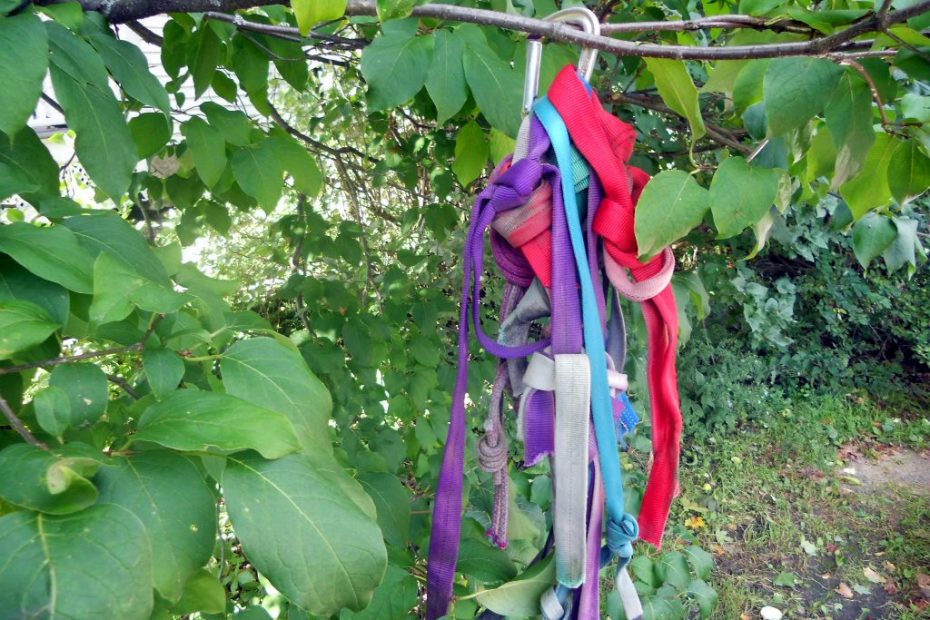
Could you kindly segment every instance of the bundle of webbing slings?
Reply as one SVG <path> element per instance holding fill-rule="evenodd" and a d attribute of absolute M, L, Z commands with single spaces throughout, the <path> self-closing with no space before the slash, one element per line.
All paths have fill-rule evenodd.
<path fill-rule="evenodd" d="M 596 94 L 571 66 L 564 68 L 524 122 L 514 155 L 501 163 L 474 204 L 464 252 L 464 287 L 459 327 L 458 373 L 449 430 L 434 506 L 428 570 L 427 617 L 434 620 L 448 613 L 452 598 L 463 516 L 463 479 L 467 425 L 465 400 L 468 381 L 469 334 L 472 329 L 481 345 L 501 360 L 491 395 L 489 415 L 478 451 L 479 465 L 494 476 L 495 502 L 488 535 L 501 548 L 507 545 L 510 451 L 503 418 L 505 401 L 515 404 L 525 467 L 551 458 L 553 489 L 552 551 L 556 580 L 540 599 L 539 614 L 548 620 L 600 618 L 599 574 L 616 559 L 617 583 L 627 618 L 641 617 L 642 609 L 626 568 L 638 538 L 660 547 L 672 499 L 676 495 L 681 424 L 675 361 L 678 335 L 678 314 L 670 282 L 675 260 L 668 248 L 649 262 L 639 261 L 635 236 L 635 206 L 649 175 L 629 164 L 636 130 L 604 110 Z M 638 518 L 626 512 L 619 455 L 625 436 L 639 422 L 627 396 L 625 327 L 618 297 L 640 303 L 648 333 L 647 373 L 652 425 L 652 464 Z M 496 262 L 506 281 L 497 338 L 488 337 L 483 328 L 481 307 L 485 244 L 489 237 Z"/>

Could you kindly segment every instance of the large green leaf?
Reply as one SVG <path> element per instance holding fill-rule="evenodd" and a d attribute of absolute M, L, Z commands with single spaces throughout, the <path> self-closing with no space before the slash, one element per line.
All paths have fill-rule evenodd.
<path fill-rule="evenodd" d="M 426 88 L 437 109 L 437 121 L 441 124 L 456 114 L 462 107 L 466 101 L 468 92 L 464 74 L 463 61 L 464 41 L 454 33 L 446 30 L 437 30 L 434 35 L 434 45 L 433 60 L 426 79 Z"/>
<path fill-rule="evenodd" d="M 10 17 L 0 18 L 0 101 L 0 131 L 10 136 L 14 135 L 26 125 L 28 118 L 34 111 L 42 90 L 42 84 L 47 70 L 49 54 L 47 35 L 41 21 L 36 15 L 26 13 Z"/>
<path fill-rule="evenodd" d="M 53 436 L 60 439 L 69 426 L 71 419 L 71 411 L 70 400 L 66 391 L 59 387 L 50 386 L 35 394 L 33 402 L 36 418 L 41 428 Z"/>
<path fill-rule="evenodd" d="M 188 47 L 190 56 L 188 64 L 194 85 L 195 98 L 200 98 L 212 83 L 217 66 L 221 60 L 224 53 L 224 45 L 209 22 L 204 21 L 199 29 L 192 37 L 192 42 Z"/>
<path fill-rule="evenodd" d="M 211 126 L 218 130 L 229 144 L 237 146 L 245 146 L 251 143 L 251 137 L 254 126 L 252 122 L 246 114 L 238 110 L 230 110 L 214 102 L 208 101 L 200 106 L 201 110 L 206 116 Z"/>
<path fill-rule="evenodd" d="M 651 257 L 673 242 L 685 236 L 690 230 L 699 225 L 710 206 L 710 195 L 705 189 L 699 186 L 692 176 L 683 171 L 671 170 L 661 172 L 649 181 L 642 193 L 636 210 L 635 227 L 639 256 Z"/>
<path fill-rule="evenodd" d="M 678 551 L 670 551 L 663 554 L 655 564 L 655 570 L 657 575 L 662 582 L 673 585 L 678 591 L 685 591 L 691 580 L 688 564 L 684 555 Z"/>
<path fill-rule="evenodd" d="M 407 618 L 412 617 L 411 611 L 418 600 L 418 585 L 416 579 L 407 571 L 392 564 L 387 567 L 384 579 L 375 591 L 370 604 L 363 610 L 359 612 L 344 610 L 340 616 L 340 620 L 382 620 L 392 618 Z"/>
<path fill-rule="evenodd" d="M 202 474 L 188 458 L 170 451 L 155 450 L 141 452 L 132 456 L 114 458 L 108 466 L 102 468 L 96 478 L 100 491 L 100 503 L 118 505 L 132 512 L 143 524 L 153 544 L 152 551 L 154 585 L 161 595 L 170 601 L 178 601 L 189 577 L 209 560 L 214 546 L 216 533 L 216 514 L 213 495 Z"/>
<path fill-rule="evenodd" d="M 452 168 L 462 186 L 467 186 L 481 175 L 487 164 L 489 153 L 488 140 L 481 128 L 475 121 L 470 121 L 460 129 L 456 138 L 455 153 L 455 159 Z"/>
<path fill-rule="evenodd" d="M 823 110 L 827 100 L 827 94 L 832 93 L 844 71 L 835 63 L 824 59 L 809 57 L 776 58 L 768 65 L 764 80 L 764 98 L 770 136 L 777 136 L 802 127 L 812 118 Z"/>
<path fill-rule="evenodd" d="M 128 189 L 133 171 L 138 160 L 137 149 L 120 107 L 109 88 L 101 89 L 94 85 L 81 83 L 54 65 L 51 70 L 52 80 L 58 100 L 63 109 L 69 126 L 75 133 L 75 150 L 82 165 L 96 184 L 114 200 L 118 200 Z"/>
<path fill-rule="evenodd" d="M 318 195 L 323 186 L 323 175 L 316 161 L 309 151 L 288 135 L 273 135 L 266 140 L 264 146 L 272 151 L 283 169 L 291 175 L 294 181 L 294 187 L 299 191 L 311 197 Z"/>
<path fill-rule="evenodd" d="M 917 250 L 921 247 L 917 235 L 919 221 L 914 219 L 896 216 L 893 220 L 897 233 L 894 242 L 883 252 L 882 256 L 889 271 L 894 272 L 908 264 L 912 270 L 916 267 Z"/>
<path fill-rule="evenodd" d="M 647 58 L 646 63 L 655 80 L 658 91 L 663 100 L 671 109 L 688 119 L 692 133 L 692 144 L 706 134 L 706 130 L 698 99 L 698 92 L 684 62 L 679 60 L 669 59 Z"/>
<path fill-rule="evenodd" d="M 308 455 L 292 455 L 276 461 L 268 461 L 252 456 L 230 457 L 223 475 L 223 485 L 229 515 L 246 556 L 265 577 L 292 602 L 316 615 L 331 616 L 345 607 L 358 612 L 368 605 L 385 572 L 387 556 L 380 531 L 375 522 L 346 491 L 345 486 L 358 485 L 335 465 L 328 456 L 318 454 L 312 457 Z"/>
<path fill-rule="evenodd" d="M 191 151 L 196 169 L 198 174 L 208 188 L 214 187 L 224 172 L 227 162 L 225 146 L 225 140 L 221 133 L 200 117 L 191 117 L 181 128 L 183 134 Z"/>
<path fill-rule="evenodd" d="M 688 595 L 697 601 L 700 609 L 701 618 L 712 618 L 719 598 L 717 592 L 704 581 L 699 578 L 689 583 L 687 590 Z"/>
<path fill-rule="evenodd" d="M 891 158 L 888 169 L 888 184 L 891 192 L 897 202 L 902 205 L 930 189 L 930 159 L 923 153 L 917 140 L 908 140 L 900 148 L 896 149 Z"/>
<path fill-rule="evenodd" d="M 456 36 L 463 36 L 466 41 L 463 62 L 466 79 L 476 102 L 491 125 L 510 137 L 516 137 L 521 118 L 522 82 L 519 74 L 505 61 L 500 58 L 488 45 L 484 35 L 478 27 L 471 25 L 464 25 L 457 31 Z"/>
<path fill-rule="evenodd" d="M 0 452 L 0 467 L 4 473 L 0 478 L 0 496 L 4 501 L 19 507 L 55 515 L 68 514 L 82 510 L 94 504 L 98 496 L 98 491 L 91 482 L 77 471 L 79 467 L 71 463 L 71 459 L 64 459 L 46 450 L 22 442 L 7 447 Z"/>
<path fill-rule="evenodd" d="M 105 251 L 124 262 L 146 278 L 163 285 L 169 285 L 168 275 L 163 265 L 141 233 L 124 219 L 112 212 L 97 212 L 90 215 L 72 216 L 62 222 L 75 234 L 79 242 L 95 256 Z"/>
<path fill-rule="evenodd" d="M 321 22 L 338 19 L 344 15 L 347 4 L 347 0 L 297 0 L 292 2 L 293 10 L 302 34 L 306 35 L 312 27 Z"/>
<path fill-rule="evenodd" d="M 711 183 L 710 194 L 711 207 L 719 238 L 727 238 L 738 234 L 747 227 L 756 223 L 766 214 L 775 201 L 778 189 L 778 172 L 773 169 L 752 167 L 741 157 L 731 157 L 723 162 L 718 169 Z"/>
<path fill-rule="evenodd" d="M 888 181 L 890 164 L 895 153 L 902 145 L 901 141 L 885 133 L 879 133 L 859 174 L 842 185 L 840 191 L 854 217 L 858 220 L 871 210 L 882 207 L 891 202 L 892 196 Z"/>
<path fill-rule="evenodd" d="M 141 275 L 126 263 L 114 257 L 108 252 L 101 252 L 94 265 L 94 298 L 89 310 L 89 316 L 92 322 L 98 325 L 122 320 L 128 316 L 135 307 L 151 312 L 162 313 L 171 313 L 176 311 L 190 299 L 186 293 L 177 293 L 172 287 L 157 283 Z"/>
<path fill-rule="evenodd" d="M 154 112 L 140 114 L 130 119 L 128 125 L 136 145 L 138 155 L 140 159 L 145 159 L 158 153 L 168 142 L 172 136 L 172 126 L 169 120 L 162 114 Z"/>
<path fill-rule="evenodd" d="M 21 130 L 11 139 L 0 131 L 0 172 L 3 178 L 1 182 L 5 187 L 3 193 L 10 195 L 14 192 L 34 204 L 44 197 L 59 195 L 59 167 L 45 146 L 32 129 L 27 127 Z"/>
<path fill-rule="evenodd" d="M 49 39 L 50 57 L 52 66 L 83 86 L 91 85 L 101 90 L 109 90 L 109 80 L 107 70 L 99 53 L 81 37 L 62 25 L 55 21 L 45 21 L 45 25 Z"/>
<path fill-rule="evenodd" d="M 894 222 L 888 217 L 874 213 L 869 213 L 857 222 L 853 229 L 852 241 L 853 249 L 857 259 L 863 268 L 867 268 L 870 263 L 892 245 L 897 236 L 897 229 Z"/>
<path fill-rule="evenodd" d="M 426 80 L 428 71 L 432 63 L 433 36 L 416 36 L 416 20 L 411 20 L 414 27 L 405 27 L 395 23 L 372 42 L 363 52 L 361 70 L 369 87 L 369 101 L 372 109 L 379 110 L 395 107 L 412 98 L 422 87 Z"/>
<path fill-rule="evenodd" d="M 540 599 L 545 590 L 552 587 L 555 581 L 555 565 L 550 559 L 532 565 L 518 578 L 493 589 L 483 591 L 477 594 L 476 598 L 479 603 L 494 612 L 503 616 L 526 617 L 537 617 L 540 613 Z"/>
<path fill-rule="evenodd" d="M 846 73 L 840 80 L 824 111 L 825 119 L 836 148 L 835 170 L 832 185 L 837 188 L 854 176 L 861 170 L 870 149 L 875 140 L 872 118 L 872 94 L 866 83 L 851 73 Z"/>
<path fill-rule="evenodd" d="M 110 618 L 124 620 L 148 620 L 152 612 L 153 602 L 150 542 L 143 526 L 133 514 L 117 505 L 97 505 L 72 515 L 52 517 L 23 511 L 0 517 L 0 580 L 5 585 L 0 591 L 0 607 L 6 615 L 16 618 Z"/>
<path fill-rule="evenodd" d="M 62 389 L 68 395 L 70 406 L 70 426 L 75 427 L 96 422 L 106 410 L 108 402 L 108 388 L 106 375 L 97 365 L 90 363 L 73 363 L 56 366 L 52 371 L 49 381 L 50 385 Z"/>
<path fill-rule="evenodd" d="M 172 614 L 184 615 L 199 612 L 203 614 L 223 614 L 226 609 L 226 592 L 222 583 L 206 569 L 200 569 L 185 583 L 183 595 L 179 601 L 171 608 Z"/>
<path fill-rule="evenodd" d="M 232 155 L 231 162 L 233 172 L 237 182 L 243 191 L 257 200 L 259 204 L 266 212 L 270 212 L 276 207 L 282 191 L 283 166 L 275 154 L 273 147 L 269 146 L 266 139 L 259 145 L 244 147 L 239 149 Z"/>
<path fill-rule="evenodd" d="M 297 350 L 270 338 L 253 338 L 237 342 L 226 352 L 221 363 L 224 385 L 228 393 L 244 400 L 286 415 L 291 421 L 303 448 L 308 451 L 331 451 L 329 424 L 332 407 L 332 400 L 325 386 L 310 370 Z"/>
<path fill-rule="evenodd" d="M 147 348 L 143 353 L 143 367 L 150 387 L 157 398 L 162 400 L 174 392 L 184 375 L 185 367 L 182 358 L 172 350 L 160 348 Z"/>
<path fill-rule="evenodd" d="M 98 34 L 90 37 L 90 41 L 99 53 L 110 72 L 116 80 L 129 95 L 138 101 L 161 111 L 166 115 L 170 115 L 170 104 L 167 92 L 157 77 L 150 72 L 145 55 L 138 47 L 126 41 L 119 40 L 107 35 Z"/>
<path fill-rule="evenodd" d="M 232 453 L 244 450 L 255 450 L 267 458 L 277 458 L 297 450 L 299 446 L 292 425 L 284 415 L 225 394 L 193 390 L 178 390 L 160 402 L 150 405 L 140 418 L 134 440 L 152 442 L 172 449 L 194 452 Z"/>
<path fill-rule="evenodd" d="M 390 544 L 402 548 L 409 539 L 409 533 L 411 513 L 410 509 L 411 495 L 409 491 L 394 474 L 383 472 L 369 472 L 360 474 L 359 481 L 374 503 L 377 513 L 377 522 L 381 529 L 384 539 Z"/>
<path fill-rule="evenodd" d="M 9 255 L 18 263 L 41 278 L 60 284 L 66 288 L 81 293 L 89 293 L 93 291 L 92 276 L 93 260 L 89 253 L 81 247 L 71 231 L 61 226 L 43 227 L 18 222 L 0 227 L 0 251 Z"/>
<path fill-rule="evenodd" d="M 64 325 L 68 320 L 70 301 L 68 292 L 64 287 L 41 278 L 30 272 L 5 255 L 0 255 L 0 301 L 24 300 L 34 303 L 42 308 L 60 325 Z"/>
<path fill-rule="evenodd" d="M 31 301 L 19 300 L 0 301 L 0 359 L 8 358 L 19 352 L 41 343 L 61 326 L 41 307 Z"/>

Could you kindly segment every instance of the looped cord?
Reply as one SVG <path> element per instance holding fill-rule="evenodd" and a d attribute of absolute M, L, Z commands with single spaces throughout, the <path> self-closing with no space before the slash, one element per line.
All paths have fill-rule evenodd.
<path fill-rule="evenodd" d="M 621 295 L 627 299 L 640 303 L 658 296 L 668 286 L 671 281 L 675 266 L 674 254 L 670 248 L 666 247 L 653 263 L 657 261 L 660 266 L 660 270 L 652 276 L 633 281 L 626 276 L 623 266 L 619 264 L 607 250 L 604 251 L 604 261 L 607 277 Z"/>
<path fill-rule="evenodd" d="M 620 519 L 609 518 L 606 527 L 606 534 L 607 546 L 611 554 L 619 558 L 621 567 L 630 561 L 633 554 L 633 550 L 632 543 L 639 538 L 639 526 L 636 520 L 629 513 L 625 513 Z"/>

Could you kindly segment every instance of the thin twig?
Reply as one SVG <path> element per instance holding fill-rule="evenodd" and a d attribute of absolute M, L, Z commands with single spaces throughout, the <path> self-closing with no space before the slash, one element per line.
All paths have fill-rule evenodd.
<path fill-rule="evenodd" d="M 127 394 L 135 400 L 139 400 L 141 396 L 131 385 L 125 378 L 112 374 L 107 374 L 107 379 L 124 390 Z"/>
<path fill-rule="evenodd" d="M 136 343 L 136 344 L 74 355 L 64 356 L 17 365 L 0 367 L 0 375 L 12 374 L 38 368 L 47 368 L 70 363 L 114 355 L 137 352 L 141 351 L 143 347 L 143 343 Z"/>
<path fill-rule="evenodd" d="M 793 20 L 772 20 L 746 15 L 719 15 L 688 20 L 674 21 L 651 21 L 616 23 L 605 23 L 601 25 L 601 34 L 657 32 L 661 31 L 670 32 L 695 31 L 707 28 L 772 30 L 805 34 L 809 34 L 814 31 L 810 26 Z"/>
<path fill-rule="evenodd" d="M 0 395 L 0 409 L 12 428 L 28 443 L 44 450 L 48 450 L 47 445 L 37 439 L 29 430 L 12 409 L 6 400 Z"/>
<path fill-rule="evenodd" d="M 133 20 L 126 23 L 126 26 L 140 37 L 144 41 L 153 45 L 162 46 L 164 41 L 163 37 L 149 29 L 137 21 Z"/>
<path fill-rule="evenodd" d="M 835 59 L 840 65 L 847 66 L 855 70 L 866 82 L 870 89 L 881 116 L 881 125 L 887 130 L 891 125 L 888 117 L 878 88 L 873 78 L 866 68 L 861 64 L 853 59 L 846 57 Z"/>

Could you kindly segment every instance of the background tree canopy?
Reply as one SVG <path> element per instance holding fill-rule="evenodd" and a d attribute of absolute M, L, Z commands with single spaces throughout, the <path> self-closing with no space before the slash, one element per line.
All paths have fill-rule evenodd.
<path fill-rule="evenodd" d="M 461 254 L 470 197 L 494 164 L 511 151 L 520 116 L 527 34 L 546 37 L 541 90 L 584 44 L 603 50 L 592 83 L 607 107 L 639 131 L 634 163 L 654 175 L 640 203 L 635 231 L 643 256 L 672 243 L 681 269 L 674 282 L 682 317 L 681 377 L 688 443 L 701 444 L 814 390 L 914 393 L 930 362 L 930 300 L 925 247 L 930 170 L 930 2 L 907 0 L 588 1 L 605 24 L 600 38 L 541 21 L 564 4 L 550 0 L 465 0 L 455 5 L 403 0 L 294 0 L 287 7 L 264 0 L 0 0 L 0 405 L 6 424 L 0 431 L 0 617 L 157 618 L 401 618 L 421 612 L 431 497 L 448 422 Z M 524 470 L 514 464 L 509 548 L 504 552 L 484 540 L 493 487 L 477 466 L 467 468 L 467 509 L 455 617 L 530 615 L 546 579 L 527 567 L 545 542 L 551 493 L 547 465 Z M 640 554 L 632 569 L 651 618 L 713 617 L 716 599 L 707 544 L 679 523 L 666 553 Z M 640 501 L 648 432 L 641 430 L 627 455 L 632 508 Z M 641 317 L 633 317 L 632 395 L 646 409 Z M 479 355 L 470 378 L 474 411 L 482 411 L 496 363 Z M 689 505 L 724 511 L 706 497 Z"/>

